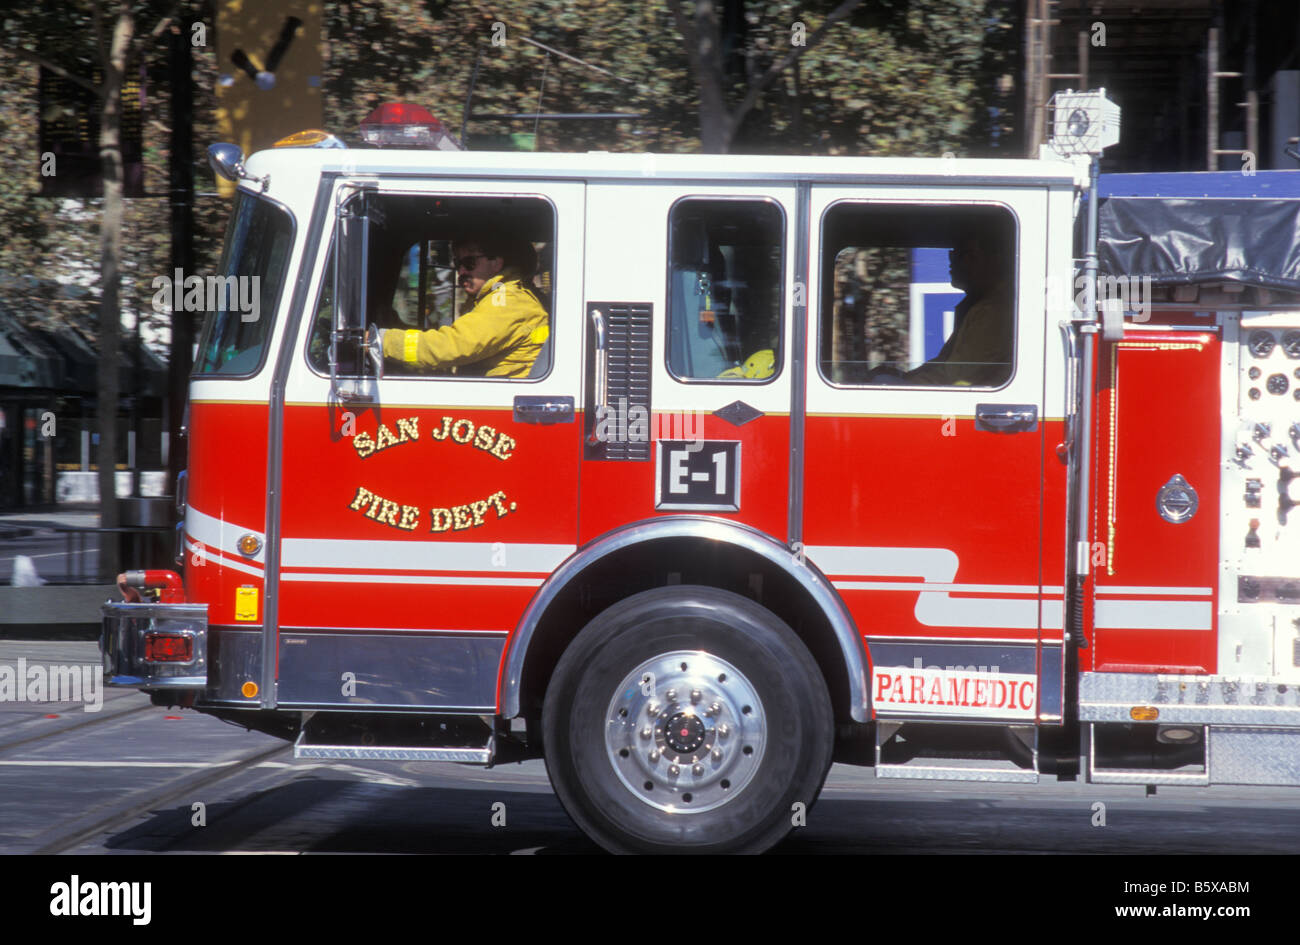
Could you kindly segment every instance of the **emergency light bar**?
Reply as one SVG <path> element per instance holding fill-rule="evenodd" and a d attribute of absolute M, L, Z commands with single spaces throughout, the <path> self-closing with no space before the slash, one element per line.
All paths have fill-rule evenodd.
<path fill-rule="evenodd" d="M 1105 148 L 1118 143 L 1120 136 L 1120 107 L 1107 99 L 1103 88 L 1095 91 L 1078 92 L 1071 90 L 1055 93 L 1049 103 L 1051 117 L 1051 135 L 1048 144 L 1055 152 L 1063 157 L 1078 155 L 1099 156 Z"/>
<path fill-rule="evenodd" d="M 378 107 L 367 116 L 359 126 L 364 143 L 379 147 L 396 148 L 419 148 L 453 151 L 464 149 L 446 130 L 445 126 L 426 109 L 417 105 L 401 103 L 387 103 Z"/>

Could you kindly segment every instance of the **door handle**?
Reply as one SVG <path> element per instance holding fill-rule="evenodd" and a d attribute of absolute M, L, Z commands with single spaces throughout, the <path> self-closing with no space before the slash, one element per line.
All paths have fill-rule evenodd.
<path fill-rule="evenodd" d="M 513 403 L 513 418 L 515 422 L 538 424 L 549 424 L 573 422 L 575 417 L 574 397 L 559 397 L 540 395 L 521 395 L 515 397 Z"/>
<path fill-rule="evenodd" d="M 1037 428 L 1037 405 L 1003 404 L 976 404 L 976 430 L 999 433 L 1034 432 Z"/>

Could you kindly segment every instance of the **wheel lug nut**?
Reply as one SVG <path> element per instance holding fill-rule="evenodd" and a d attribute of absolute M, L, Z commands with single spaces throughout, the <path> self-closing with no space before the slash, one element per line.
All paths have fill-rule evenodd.
<path fill-rule="evenodd" d="M 665 696 L 668 702 L 672 703 L 677 701 L 677 691 L 675 688 L 671 688 L 666 691 Z"/>
<path fill-rule="evenodd" d="M 714 748 L 711 753 L 711 757 L 713 761 L 717 762 L 721 761 L 723 757 L 723 753 L 721 749 Z"/>
<path fill-rule="evenodd" d="M 721 714 L 722 708 L 718 701 L 711 704 L 709 710 L 710 714 L 716 716 Z"/>
<path fill-rule="evenodd" d="M 717 730 L 719 736 L 725 738 L 730 734 L 730 729 L 729 724 L 723 723 L 718 725 Z"/>
<path fill-rule="evenodd" d="M 649 758 L 651 762 L 657 762 L 660 756 L 660 751 L 657 749 L 652 749 L 649 754 Z"/>
<path fill-rule="evenodd" d="M 643 727 L 640 734 L 642 739 L 649 739 L 652 737 L 653 731 L 651 727 L 647 725 L 648 726 Z"/>
<path fill-rule="evenodd" d="M 660 711 L 661 707 L 659 703 L 651 700 L 647 707 L 648 714 L 655 717 Z"/>
<path fill-rule="evenodd" d="M 692 768 L 692 774 L 697 777 L 699 777 L 703 775 L 705 771 L 703 765 L 696 763 Z"/>
<path fill-rule="evenodd" d="M 695 689 L 690 692 L 690 700 L 692 703 L 696 703 L 700 702 L 702 698 L 702 694 L 700 690 Z"/>
<path fill-rule="evenodd" d="M 671 764 L 668 769 L 668 774 L 674 777 L 680 774 L 680 768 L 675 764 Z"/>

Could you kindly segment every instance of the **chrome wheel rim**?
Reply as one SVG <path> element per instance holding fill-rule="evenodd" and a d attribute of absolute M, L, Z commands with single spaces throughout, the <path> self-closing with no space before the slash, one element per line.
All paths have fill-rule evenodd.
<path fill-rule="evenodd" d="M 620 780 L 631 793 L 650 806 L 671 813 L 701 813 L 723 805 L 743 791 L 761 764 L 768 738 L 765 709 L 753 685 L 732 663 L 704 651 L 673 651 L 644 661 L 622 679 L 606 712 L 605 739 L 608 759 Z"/>

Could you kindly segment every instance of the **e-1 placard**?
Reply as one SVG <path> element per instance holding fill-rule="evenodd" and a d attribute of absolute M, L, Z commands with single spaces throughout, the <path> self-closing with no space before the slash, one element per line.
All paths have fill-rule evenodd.
<path fill-rule="evenodd" d="M 740 511 L 740 441 L 680 440 L 657 440 L 656 508 L 707 511 Z"/>

